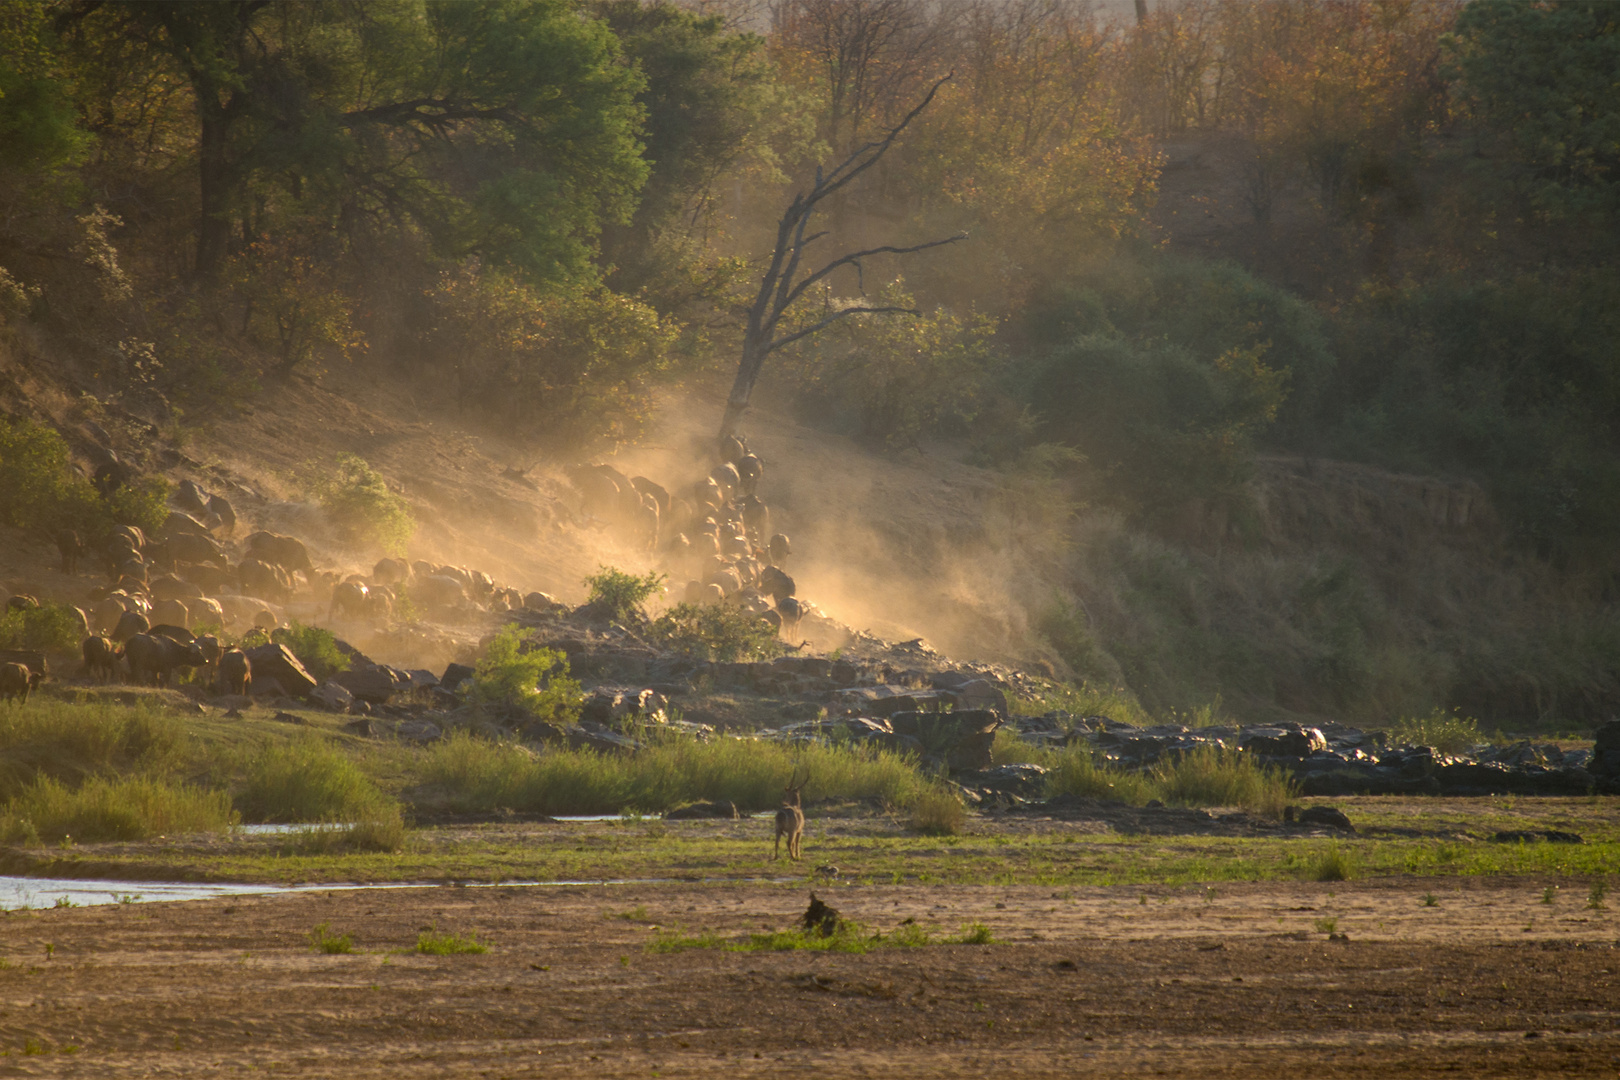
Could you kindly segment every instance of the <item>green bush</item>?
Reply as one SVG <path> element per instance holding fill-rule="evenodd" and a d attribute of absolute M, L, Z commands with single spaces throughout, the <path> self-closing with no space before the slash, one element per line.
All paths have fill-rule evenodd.
<path fill-rule="evenodd" d="M 488 952 L 488 944 L 478 942 L 476 932 L 465 936 L 451 932 L 440 932 L 435 929 L 419 932 L 416 948 L 417 953 L 440 956 L 468 954 L 483 954 Z"/>
<path fill-rule="evenodd" d="M 641 605 L 662 588 L 667 575 L 650 572 L 643 576 L 628 574 L 613 567 L 601 566 L 598 573 L 583 580 L 588 590 L 587 606 L 602 616 L 620 622 L 645 618 Z"/>
<path fill-rule="evenodd" d="M 78 653 L 83 639 L 84 621 L 81 615 L 69 606 L 46 601 L 37 608 L 20 610 L 8 610 L 0 619 L 0 648 L 31 650 L 65 653 Z"/>
<path fill-rule="evenodd" d="M 144 530 L 154 530 L 166 517 L 169 485 L 161 476 L 140 477 L 114 491 L 110 499 L 103 499 L 89 483 L 69 469 L 69 449 L 59 432 L 28 419 L 0 420 L 0 523 L 14 528 L 52 533 L 61 529 L 74 528 L 93 541 L 105 537 L 114 524 L 132 524 Z"/>
<path fill-rule="evenodd" d="M 1257 764 L 1253 757 L 1237 750 L 1201 746 L 1193 751 L 1159 763 L 1149 773 L 1161 801 L 1175 805 L 1238 806 L 1260 815 L 1280 819 L 1289 800 L 1297 796 L 1298 788 L 1290 776 L 1279 768 Z"/>
<path fill-rule="evenodd" d="M 577 719 L 582 698 L 580 684 L 569 676 L 568 661 L 563 653 L 534 645 L 517 625 L 507 625 L 488 643 L 484 654 L 478 661 L 467 692 L 474 702 L 521 707 L 540 719 L 555 723 L 567 723 Z"/>
<path fill-rule="evenodd" d="M 138 840 L 171 833 L 224 831 L 238 822 L 227 793 L 140 776 L 116 778 L 94 777 L 74 788 L 46 776 L 42 776 L 0 808 L 0 838 L 8 842 L 59 843 L 69 838 L 83 842 Z"/>
<path fill-rule="evenodd" d="M 1049 798 L 1064 795 L 1122 802 L 1139 806 L 1155 796 L 1155 790 L 1149 778 L 1141 773 L 1111 768 L 1099 764 L 1089 746 L 1081 744 L 1070 747 L 1054 756 L 1047 764 L 1048 771 L 1045 777 L 1046 793 Z"/>
<path fill-rule="evenodd" d="M 351 543 L 375 545 L 391 555 L 401 555 L 415 529 L 414 518 L 405 499 L 388 487 L 386 480 L 363 459 L 353 454 L 339 455 L 335 469 L 328 470 L 312 463 L 304 469 L 307 484 L 331 519 Z"/>
<path fill-rule="evenodd" d="M 1483 735 L 1476 720 L 1436 708 L 1428 716 L 1402 718 L 1388 729 L 1389 740 L 1393 745 L 1429 746 L 1448 754 L 1462 753 L 1488 740 Z"/>
<path fill-rule="evenodd" d="M 769 659 L 781 655 L 784 649 L 776 628 L 758 617 L 724 604 L 693 605 L 682 603 L 659 616 L 648 629 L 647 638 L 692 659 L 706 661 L 737 662 Z"/>
<path fill-rule="evenodd" d="M 349 823 L 386 819 L 394 802 L 350 759 L 319 738 L 312 737 L 264 748 L 248 762 L 246 779 L 234 802 L 246 820 L 257 822 L 330 822 Z"/>
<path fill-rule="evenodd" d="M 323 681 L 340 672 L 350 670 L 350 658 L 337 648 L 335 636 L 328 630 L 293 620 L 288 627 L 272 630 L 269 640 L 285 645 L 315 679 Z"/>

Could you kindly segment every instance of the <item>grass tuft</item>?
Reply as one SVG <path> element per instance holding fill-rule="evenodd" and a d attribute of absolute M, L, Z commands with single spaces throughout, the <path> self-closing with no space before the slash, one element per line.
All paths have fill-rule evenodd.
<path fill-rule="evenodd" d="M 485 943 L 479 942 L 475 933 L 465 936 L 450 932 L 438 932 L 435 927 L 419 933 L 415 951 L 421 954 L 441 956 L 471 954 L 483 954 L 489 952 L 489 946 Z"/>
<path fill-rule="evenodd" d="M 1319 850 L 1306 864 L 1307 875 L 1312 880 L 1323 882 L 1347 881 L 1357 876 L 1359 872 L 1359 863 L 1353 853 L 1336 845 Z"/>
<path fill-rule="evenodd" d="M 1168 804 L 1191 805 L 1238 806 L 1253 813 L 1279 820 L 1286 806 L 1298 793 L 1297 785 L 1282 769 L 1258 764 L 1252 757 L 1234 749 L 1202 747 L 1159 764 L 1150 771 L 1150 777 L 1158 791 L 1158 797 Z"/>
<path fill-rule="evenodd" d="M 1407 717 L 1396 722 L 1387 732 L 1392 745 L 1430 746 L 1444 753 L 1453 754 L 1462 753 L 1487 740 L 1481 731 L 1477 720 L 1436 708 L 1426 717 Z"/>
<path fill-rule="evenodd" d="M 355 951 L 353 937 L 351 933 L 336 934 L 330 933 L 330 922 L 323 922 L 314 928 L 308 936 L 309 943 L 313 951 L 329 954 L 351 954 Z"/>

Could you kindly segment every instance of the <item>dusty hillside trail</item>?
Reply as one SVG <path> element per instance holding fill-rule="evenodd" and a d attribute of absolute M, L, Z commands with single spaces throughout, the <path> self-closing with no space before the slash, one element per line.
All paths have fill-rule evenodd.
<path fill-rule="evenodd" d="M 408 556 L 473 566 L 523 590 L 540 589 L 572 604 L 584 599 L 583 578 L 605 564 L 638 573 L 664 568 L 656 554 L 636 549 L 579 512 L 579 497 L 562 473 L 567 460 L 536 461 L 536 455 L 488 433 L 474 433 L 406 387 L 332 377 L 320 385 L 299 378 L 268 389 L 236 418 L 200 432 L 174 475 L 217 485 L 222 472 L 265 498 L 243 514 L 251 526 L 293 533 L 311 543 L 322 566 L 364 573 L 381 552 L 346 549 L 300 491 L 298 473 L 350 453 L 362 457 L 404 492 L 419 523 Z M 772 529 L 792 536 L 794 554 L 788 563 L 801 595 L 833 619 L 889 640 L 921 638 L 950 655 L 1002 662 L 1028 658 L 1025 605 L 1042 595 L 1052 568 L 1034 565 L 997 511 L 1002 485 L 995 473 L 956 462 L 949 454 L 881 454 L 765 410 L 754 410 L 742 430 L 766 467 L 760 495 L 771 509 Z M 663 393 L 650 437 L 638 445 L 584 457 L 650 477 L 673 491 L 686 488 L 715 465 L 713 436 L 722 406 L 688 390 Z M 811 642 L 822 652 L 839 643 Z"/>

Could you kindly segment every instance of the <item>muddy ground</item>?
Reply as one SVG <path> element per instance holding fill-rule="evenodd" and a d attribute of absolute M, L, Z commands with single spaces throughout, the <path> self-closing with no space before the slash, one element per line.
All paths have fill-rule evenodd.
<path fill-rule="evenodd" d="M 648 951 L 661 936 L 710 932 L 730 941 L 791 925 L 807 898 L 802 888 L 733 886 L 433 887 L 37 911 L 0 915 L 0 1075 L 68 1077 L 285 1075 L 405 1078 L 455 1076 L 1145 1076 L 1612 1076 L 1620 1071 L 1620 914 L 1569 883 L 1547 895 L 1549 881 L 1412 878 L 1371 883 L 1278 883 L 1175 889 L 828 885 L 823 891 L 847 916 L 880 931 L 909 919 L 947 934 L 974 920 L 990 926 L 997 943 L 882 949 L 860 955 L 804 952 Z M 409 951 L 428 926 L 490 942 L 487 955 L 424 956 Z M 354 955 L 314 952 L 307 937 L 318 924 L 354 935 Z"/>

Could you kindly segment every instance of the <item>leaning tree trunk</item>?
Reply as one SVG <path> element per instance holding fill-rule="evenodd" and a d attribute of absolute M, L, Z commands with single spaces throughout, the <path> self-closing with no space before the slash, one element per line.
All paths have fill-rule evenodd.
<path fill-rule="evenodd" d="M 825 176 L 819 168 L 811 192 L 797 194 L 779 222 L 777 241 L 754 303 L 749 309 L 738 369 L 717 434 L 720 445 L 735 434 L 767 355 L 777 349 L 808 336 L 841 319 L 859 313 L 921 313 L 916 310 L 892 305 L 878 306 L 855 304 L 842 308 L 809 325 L 777 336 L 778 324 L 802 295 L 844 265 L 861 270 L 863 258 L 878 254 L 907 254 L 965 239 L 966 233 L 905 247 L 885 246 L 847 253 L 831 260 L 816 271 L 799 277 L 800 263 L 807 247 L 826 233 L 806 234 L 806 226 L 820 203 L 880 160 L 907 125 L 927 107 L 950 74 L 936 82 L 922 101 L 881 140 L 859 148 Z"/>

